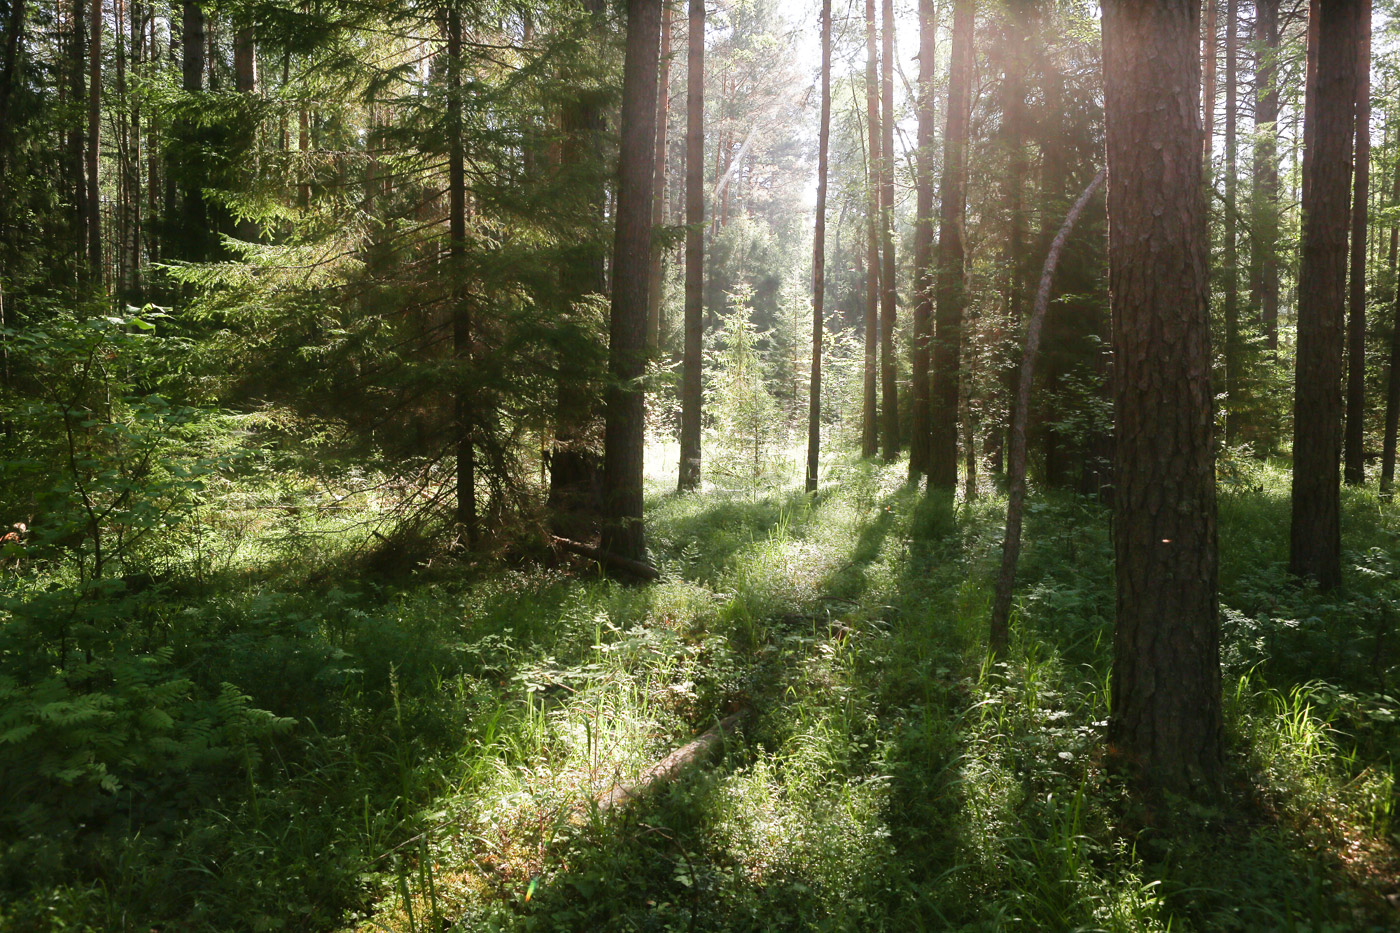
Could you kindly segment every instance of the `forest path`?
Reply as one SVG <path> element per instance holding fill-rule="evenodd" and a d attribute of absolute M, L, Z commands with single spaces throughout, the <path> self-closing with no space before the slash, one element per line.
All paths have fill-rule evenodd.
<path fill-rule="evenodd" d="M 648 505 L 652 549 L 663 580 L 642 587 L 576 580 L 563 591 L 559 619 L 588 629 L 580 651 L 551 650 L 538 664 L 518 664 L 499 700 L 493 734 L 459 752 L 471 778 L 430 806 L 444 822 L 403 859 L 391 896 L 361 929 L 884 929 L 959 928 L 1250 929 L 1284 927 L 1304 909 L 1319 918 L 1387 914 L 1305 831 L 1251 808 L 1189 817 L 1190 825 L 1168 830 L 1132 807 L 1098 758 L 1107 704 L 1107 650 L 1112 601 L 1110 550 L 1100 507 L 1068 497 L 1033 500 L 1028 520 L 1022 611 L 1009 660 L 990 668 L 983 661 L 986 620 L 1005 500 L 992 494 L 941 516 L 905 481 L 903 464 L 847 463 L 813 499 L 795 489 L 679 497 L 657 484 Z M 734 709 L 754 711 L 709 767 L 696 767 L 630 806 L 578 820 L 579 803 L 625 783 Z M 1225 860 L 1241 869 L 1225 880 L 1209 867 Z M 1275 720 L 1261 715 L 1255 727 L 1266 740 Z"/>

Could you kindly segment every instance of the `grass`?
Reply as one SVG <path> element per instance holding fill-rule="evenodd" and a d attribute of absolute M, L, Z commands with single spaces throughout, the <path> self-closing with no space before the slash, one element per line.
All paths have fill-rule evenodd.
<path fill-rule="evenodd" d="M 629 588 L 599 578 L 587 567 L 463 568 L 437 561 L 407 573 L 370 576 L 346 548 L 369 537 L 374 504 L 347 499 L 352 508 L 273 510 L 243 485 L 247 511 L 224 510 L 200 547 L 218 557 L 196 581 L 179 577 L 131 605 L 166 677 L 186 677 L 190 697 L 215 696 L 226 681 L 240 698 L 209 745 L 239 751 L 162 783 L 161 767 L 112 763 L 119 787 L 101 792 L 87 823 L 18 837 L 0 859 L 0 925 L 13 929 L 636 930 L 1383 930 L 1400 922 L 1386 895 L 1400 893 L 1395 781 L 1400 650 L 1389 640 L 1400 596 L 1400 510 L 1359 491 L 1346 494 L 1347 587 L 1323 596 L 1284 579 L 1287 476 L 1271 465 L 1233 465 L 1221 493 L 1222 588 L 1231 782 L 1219 807 L 1142 805 L 1101 765 L 1114 599 L 1106 514 L 1093 502 L 1053 494 L 1031 500 L 1011 655 L 995 666 L 985 663 L 984 632 L 1005 502 L 994 494 L 941 510 L 904 484 L 903 464 L 836 462 L 816 498 L 790 487 L 678 496 L 657 476 L 647 503 L 650 543 L 662 582 Z M 619 814 L 600 817 L 587 803 L 741 706 L 754 711 L 721 758 Z M 10 576 L 11 622 L 43 601 Z M 287 727 L 239 725 L 260 710 Z"/>

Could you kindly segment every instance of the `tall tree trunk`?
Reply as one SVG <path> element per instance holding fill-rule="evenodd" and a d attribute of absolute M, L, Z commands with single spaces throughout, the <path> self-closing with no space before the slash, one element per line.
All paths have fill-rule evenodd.
<path fill-rule="evenodd" d="M 1108 741 L 1112 750 L 1143 782 L 1181 792 L 1213 793 L 1224 769 L 1217 593 L 1217 544 L 1208 299 L 1209 284 L 1199 99 L 1198 3 L 1109 0 L 1103 7 L 1105 106 L 1108 166 L 1109 267 L 1115 361 L 1115 480 L 1113 527 L 1117 600 Z"/>
<path fill-rule="evenodd" d="M 933 150 L 935 133 L 936 39 L 937 28 L 933 0 L 919 0 L 920 69 L 918 91 L 918 127 L 916 161 L 916 210 L 914 240 L 913 346 L 911 356 L 911 410 L 912 430 L 910 444 L 909 476 L 915 481 L 928 472 L 930 455 L 930 357 L 932 333 L 932 297 L 935 275 L 933 263 Z"/>
<path fill-rule="evenodd" d="M 879 234 L 881 211 L 879 168 L 881 161 L 881 142 L 875 0 L 865 0 L 867 58 L 866 63 L 866 96 L 869 149 L 867 164 L 867 223 L 866 296 L 864 326 L 864 366 L 862 424 L 862 457 L 870 458 L 878 453 L 878 367 L 880 276 Z"/>
<path fill-rule="evenodd" d="M 1311 175 L 1309 171 L 1309 163 L 1314 150 L 1315 129 L 1317 122 L 1315 112 L 1317 96 L 1317 74 L 1318 30 L 1322 0 L 1309 0 L 1305 48 L 1304 106 L 1302 142 L 1303 148 L 1301 174 L 1301 205 L 1310 203 Z"/>
<path fill-rule="evenodd" d="M 809 392 L 808 445 L 805 490 L 810 493 L 817 491 L 821 430 L 821 383 L 822 341 L 824 325 L 825 247 L 828 158 L 831 101 L 830 95 L 831 43 L 831 0 L 822 0 L 822 43 L 821 112 L 819 134 L 818 181 L 813 253 L 811 376 Z"/>
<path fill-rule="evenodd" d="M 1241 343 L 1239 323 L 1238 257 L 1237 239 L 1238 217 L 1237 181 L 1238 75 L 1238 29 L 1239 17 L 1238 0 L 1228 0 L 1226 30 L 1224 212 L 1223 220 L 1224 246 L 1224 285 L 1226 414 L 1225 426 L 1226 445 L 1237 444 L 1240 431 L 1240 409 L 1242 402 L 1240 391 Z"/>
<path fill-rule="evenodd" d="M 593 369 L 578 366 L 566 352 L 559 356 L 556 388 L 555 436 L 549 459 L 549 497 L 547 502 L 552 530 L 568 537 L 588 538 L 597 528 L 602 509 L 602 404 Z M 569 259 L 560 265 L 560 311 L 570 314 L 580 300 L 589 295 L 607 295 L 606 244 L 600 235 L 608 200 L 605 180 L 596 168 L 602 159 L 601 140 L 605 123 L 595 94 L 588 88 L 565 106 L 560 115 L 562 142 L 557 153 L 562 166 L 584 179 L 582 237 Z M 596 41 L 604 42 L 606 0 L 587 0 L 583 7 Z"/>
<path fill-rule="evenodd" d="M 133 94 L 130 99 L 131 151 L 131 171 L 128 183 L 131 195 L 130 272 L 133 297 L 139 302 L 142 294 L 143 192 L 142 158 L 143 152 L 140 97 Z M 130 15 L 130 55 L 133 75 L 139 70 L 145 58 L 144 5 L 138 0 L 132 0 Z"/>
<path fill-rule="evenodd" d="M 183 230 L 181 239 L 186 245 L 187 258 L 206 258 L 204 246 L 209 240 L 202 182 L 204 175 L 203 169 L 194 156 L 195 137 L 200 131 L 187 119 L 182 119 L 181 136 L 186 148 L 180 166 L 183 184 L 181 189 Z M 202 91 L 205 68 L 205 19 L 200 3 L 195 0 L 184 0 L 182 8 L 182 84 L 184 92 L 196 94 Z"/>
<path fill-rule="evenodd" d="M 1295 575 L 1314 579 L 1324 590 L 1337 586 L 1341 579 L 1339 506 L 1339 468 L 1342 434 L 1343 309 L 1346 301 L 1347 248 L 1356 75 L 1355 25 L 1359 0 L 1331 0 L 1317 5 L 1315 99 L 1309 109 L 1314 121 L 1310 149 L 1304 153 L 1305 193 L 1298 293 L 1290 568 Z"/>
<path fill-rule="evenodd" d="M 89 221 L 90 202 L 88 195 L 86 164 L 84 157 L 84 134 L 81 124 L 76 121 L 68 123 L 66 162 L 74 223 L 74 255 L 83 257 L 80 278 L 84 281 L 90 278 L 91 266 L 87 256 L 90 244 Z M 73 107 L 77 108 L 86 96 L 85 73 L 88 65 L 86 49 L 87 15 L 84 0 L 73 0 L 68 90 Z"/>
<path fill-rule="evenodd" d="M 103 258 L 99 168 L 101 112 L 102 64 L 101 42 L 103 33 L 102 0 L 90 0 L 91 25 L 90 29 L 89 58 L 87 144 L 85 153 L 87 165 L 87 193 L 88 263 L 93 285 L 101 291 L 103 284 Z"/>
<path fill-rule="evenodd" d="M 661 54 L 659 68 L 654 177 L 655 190 L 652 219 L 654 228 L 666 223 L 667 145 L 672 23 L 675 14 L 670 0 L 663 0 L 664 8 L 660 42 Z M 654 354 L 659 350 L 662 330 L 661 316 L 663 293 L 665 250 L 656 245 L 652 252 L 649 274 L 650 279 L 647 321 L 647 349 Z"/>
<path fill-rule="evenodd" d="M 4 44 L 4 57 L 0 64 L 0 169 L 8 149 L 12 132 L 9 112 L 9 103 L 13 88 L 19 53 L 22 47 L 25 22 L 26 0 L 11 0 Z M 4 183 L 3 173 L 0 173 L 0 184 Z"/>
<path fill-rule="evenodd" d="M 257 92 L 256 43 L 252 25 L 242 25 L 236 29 L 234 37 L 234 55 L 235 91 L 251 99 Z M 259 225 L 251 219 L 245 218 L 238 221 L 234 234 L 243 241 L 256 241 L 260 235 Z M 252 123 L 253 106 L 251 101 L 248 105 L 247 125 L 242 131 L 240 147 L 245 153 L 251 151 L 255 142 L 255 127 Z M 368 172 L 374 173 L 374 162 L 371 156 Z M 373 123 L 373 112 L 371 107 L 370 122 Z"/>
<path fill-rule="evenodd" d="M 882 285 L 881 318 L 882 446 L 883 457 L 887 460 L 895 460 L 899 451 L 899 424 L 897 394 L 897 369 L 894 348 L 894 336 L 897 320 L 896 260 L 893 235 L 894 215 L 894 96 L 893 69 L 895 25 L 892 0 L 882 0 L 882 33 L 881 90 L 883 117 L 882 126 L 882 157 L 880 161 L 881 189 Z"/>
<path fill-rule="evenodd" d="M 933 385 L 931 403 L 931 438 L 929 468 L 929 488 L 951 493 L 957 487 L 958 399 L 963 315 L 966 307 L 964 225 L 965 221 L 972 76 L 975 8 L 974 0 L 956 0 L 954 14 L 943 171 L 940 187 L 940 218 L 936 299 L 936 333 L 933 344 Z"/>
<path fill-rule="evenodd" d="M 447 12 L 448 74 L 447 124 L 449 173 L 449 277 L 452 284 L 451 314 L 455 370 L 454 391 L 454 419 L 456 466 L 456 522 L 464 529 L 469 546 L 474 548 L 478 540 L 477 500 L 475 487 L 474 416 L 469 382 L 472 359 L 472 325 L 468 297 L 464 288 L 466 235 L 466 196 L 463 131 L 462 72 L 463 30 L 457 3 L 450 3 Z"/>
<path fill-rule="evenodd" d="M 643 477 L 645 398 L 639 383 L 645 369 L 645 336 L 651 241 L 651 201 L 654 195 L 653 181 L 661 0 L 629 0 L 620 134 L 621 144 L 613 266 L 609 356 L 610 383 L 606 395 L 604 471 L 605 520 L 603 530 L 602 548 L 632 560 L 642 560 L 646 552 L 643 518 Z"/>
<path fill-rule="evenodd" d="M 685 254 L 684 334 L 679 479 L 680 491 L 698 489 L 701 482 L 701 448 L 704 262 L 704 65 L 705 11 L 704 0 L 689 0 L 689 26 L 687 68 L 687 115 L 685 192 L 687 228 Z"/>
<path fill-rule="evenodd" d="M 1202 106 L 1203 110 L 1203 158 L 1207 179 L 1211 175 L 1215 118 L 1215 108 L 1217 87 L 1218 37 L 1217 17 L 1220 0 L 1205 0 L 1205 13 L 1201 35 L 1201 59 L 1203 74 Z"/>
<path fill-rule="evenodd" d="M 1357 5 L 1356 49 L 1355 148 L 1350 257 L 1350 293 L 1349 297 L 1345 439 L 1344 446 L 1344 481 L 1349 485 L 1361 485 L 1364 481 L 1365 348 L 1367 283 L 1366 278 L 1369 193 L 1370 129 L 1371 110 L 1370 91 L 1371 2 L 1367 0 Z"/>
<path fill-rule="evenodd" d="M 1028 138 L 1028 120 L 1026 100 L 1027 77 L 1029 69 L 1027 37 L 1040 26 L 1041 18 L 1039 0 L 1011 0 L 1003 27 L 1002 50 L 1004 61 L 1001 89 L 1002 114 L 1001 141 L 1007 156 L 1007 170 L 1003 185 L 1008 224 L 1008 230 L 1003 261 L 1004 267 L 1006 324 L 1013 334 L 1019 327 L 1025 308 L 1030 271 L 1025 190 L 1029 170 L 1026 149 Z M 1000 473 L 1003 467 L 1004 444 L 1008 442 L 1017 396 L 1018 367 L 1009 362 L 1001 368 L 1000 376 L 1007 407 L 1005 421 L 998 419 L 986 436 L 987 456 L 991 470 Z M 1004 335 L 998 327 L 998 338 Z"/>
<path fill-rule="evenodd" d="M 245 25 L 238 28 L 235 33 L 234 48 L 235 90 L 240 93 L 251 94 L 256 91 L 256 45 L 252 27 Z"/>
<path fill-rule="evenodd" d="M 1387 391 L 1380 485 L 1382 499 L 1389 499 L 1392 495 L 1397 449 L 1397 430 L 1400 426 L 1400 221 L 1392 225 L 1388 261 L 1393 292 L 1391 296 L 1392 322 L 1390 353 L 1387 380 Z M 1392 209 L 1400 205 L 1400 164 L 1396 164 L 1391 201 Z"/>
<path fill-rule="evenodd" d="M 1278 10 L 1279 0 L 1256 0 L 1255 34 L 1257 61 L 1255 77 L 1255 140 L 1253 161 L 1252 222 L 1250 265 L 1251 303 L 1263 328 L 1267 348 L 1272 353 L 1277 352 L 1278 340 L 1277 325 L 1279 298 L 1279 277 L 1277 247 L 1279 231 L 1277 124 L 1279 109 L 1278 66 L 1279 44 Z"/>
<path fill-rule="evenodd" d="M 989 651 L 992 655 L 1005 654 L 1009 643 L 1009 618 L 1019 556 L 1026 490 L 1026 431 L 1035 364 L 1055 271 L 1066 241 L 1091 197 L 1105 179 L 1107 173 L 1101 169 L 1071 208 L 1051 245 L 1045 261 L 1035 301 L 1027 326 L 1023 356 L 1019 371 L 1017 395 L 1013 405 L 1009 439 L 1007 516 L 1003 544 L 1003 551 L 990 622 Z"/>

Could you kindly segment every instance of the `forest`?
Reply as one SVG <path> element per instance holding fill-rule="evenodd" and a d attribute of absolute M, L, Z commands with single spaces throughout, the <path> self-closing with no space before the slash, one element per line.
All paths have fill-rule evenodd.
<path fill-rule="evenodd" d="M 1400 505 L 1394 500 L 1400 381 L 1400 0 L 74 0 L 0 0 L 0 931 L 1043 931 L 1381 931 L 1400 929 Z"/>

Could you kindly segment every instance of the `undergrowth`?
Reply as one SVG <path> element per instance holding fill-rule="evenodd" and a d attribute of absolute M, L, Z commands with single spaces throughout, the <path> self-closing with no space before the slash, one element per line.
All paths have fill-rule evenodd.
<path fill-rule="evenodd" d="M 995 492 L 941 510 L 903 482 L 903 465 L 838 462 L 815 498 L 794 490 L 677 496 L 658 481 L 648 502 L 650 544 L 663 580 L 641 588 L 610 583 L 585 563 L 468 569 L 441 556 L 386 573 L 357 555 L 379 535 L 373 498 L 272 469 L 221 490 L 181 546 L 150 563 L 164 570 L 78 591 L 60 566 L 7 564 L 0 607 L 0 770 L 3 777 L 0 926 L 20 930 L 880 930 L 1381 930 L 1398 924 L 1396 785 L 1400 511 L 1358 491 L 1345 497 L 1349 573 L 1343 590 L 1319 595 L 1284 578 L 1287 474 L 1265 464 L 1237 466 L 1221 488 L 1222 602 L 1230 782 L 1217 806 L 1138 801 L 1102 763 L 1113 611 L 1112 564 L 1105 510 L 1091 501 L 1049 493 L 1030 502 L 1010 656 L 988 665 L 983 637 L 1005 503 Z M 617 813 L 600 814 L 589 802 L 737 709 L 750 713 L 719 759 Z"/>

